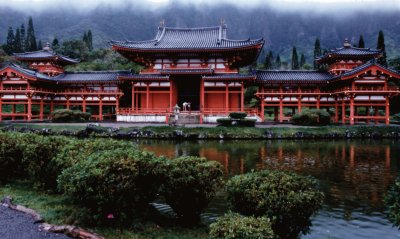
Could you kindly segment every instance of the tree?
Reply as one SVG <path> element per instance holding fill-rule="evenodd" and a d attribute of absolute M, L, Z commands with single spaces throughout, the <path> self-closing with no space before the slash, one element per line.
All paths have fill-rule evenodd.
<path fill-rule="evenodd" d="M 43 49 L 43 45 L 40 39 L 37 46 L 37 50 L 39 50 Z"/>
<path fill-rule="evenodd" d="M 16 31 L 15 37 L 14 52 L 18 53 L 22 52 L 21 37 L 20 30 L 18 27 Z"/>
<path fill-rule="evenodd" d="M 296 70 L 300 68 L 299 63 L 297 51 L 296 47 L 293 47 L 292 53 L 292 57 L 291 68 L 292 70 Z"/>
<path fill-rule="evenodd" d="M 60 45 L 59 46 L 59 41 L 56 36 L 53 40 L 52 45 L 53 50 L 55 51 L 59 49 Z"/>
<path fill-rule="evenodd" d="M 321 49 L 320 40 L 317 38 L 316 38 L 314 50 L 314 69 L 318 69 L 318 65 L 315 60 L 317 58 L 321 56 L 322 54 L 321 55 L 322 50 Z"/>
<path fill-rule="evenodd" d="M 306 60 L 304 55 L 302 52 L 300 59 L 300 68 L 303 68 L 306 63 Z"/>
<path fill-rule="evenodd" d="M 24 24 L 21 24 L 20 31 L 20 35 L 21 47 L 21 51 L 24 52 L 26 51 L 26 35 L 25 28 Z"/>
<path fill-rule="evenodd" d="M 6 44 L 4 51 L 5 49 L 6 53 L 10 55 L 10 54 L 14 53 L 15 45 L 15 37 L 14 32 L 12 28 L 13 27 L 9 27 L 8 32 Z"/>
<path fill-rule="evenodd" d="M 93 39 L 91 30 L 89 30 L 87 34 L 88 47 L 91 52 L 93 49 Z"/>
<path fill-rule="evenodd" d="M 276 69 L 280 69 L 282 67 L 282 63 L 280 57 L 280 55 L 278 54 L 275 61 L 275 65 Z"/>
<path fill-rule="evenodd" d="M 359 39 L 358 48 L 365 48 L 365 43 L 364 42 L 363 35 L 361 34 Z"/>
<path fill-rule="evenodd" d="M 29 18 L 27 33 L 26 46 L 26 50 L 29 51 L 36 51 L 37 49 L 37 44 L 35 34 L 32 17 Z"/>
<path fill-rule="evenodd" d="M 379 31 L 377 46 L 377 50 L 378 49 L 382 51 L 382 56 L 378 59 L 378 63 L 386 67 L 387 67 L 387 59 L 385 45 L 384 34 L 382 30 Z"/>
<path fill-rule="evenodd" d="M 82 39 L 84 43 L 85 41 L 85 43 L 88 47 L 88 39 L 87 34 L 85 31 Z"/>
<path fill-rule="evenodd" d="M 269 51 L 269 52 L 265 59 L 264 68 L 268 70 L 271 69 L 273 69 L 274 68 L 273 63 L 273 55 L 272 51 Z"/>

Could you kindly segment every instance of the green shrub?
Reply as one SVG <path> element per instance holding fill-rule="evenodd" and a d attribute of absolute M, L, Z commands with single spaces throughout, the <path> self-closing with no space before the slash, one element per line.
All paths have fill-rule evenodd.
<path fill-rule="evenodd" d="M 86 112 L 82 112 L 78 110 L 60 109 L 61 110 L 56 110 L 51 113 L 51 118 L 53 122 L 82 122 L 90 120 L 91 114 Z"/>
<path fill-rule="evenodd" d="M 223 175 L 223 166 L 219 163 L 214 161 L 210 161 L 204 158 L 192 157 L 181 157 L 169 161 L 164 165 L 163 172 L 165 179 L 163 186 L 163 191 L 166 201 L 183 221 L 188 224 L 194 224 L 198 223 L 200 213 L 202 213 L 212 199 L 222 183 Z"/>
<path fill-rule="evenodd" d="M 159 191 L 160 185 L 162 180 L 157 178 L 158 166 L 166 160 L 156 157 L 151 153 L 134 149 L 116 149 L 93 154 L 86 160 L 80 161 L 71 167 L 64 170 L 58 179 L 59 186 L 67 195 L 71 197 L 72 201 L 88 209 L 93 215 L 93 219 L 96 224 L 106 222 L 108 216 L 112 215 L 114 221 L 121 222 L 130 223 L 130 219 L 144 211 L 148 204 L 154 200 Z"/>
<path fill-rule="evenodd" d="M 136 146 L 130 142 L 124 141 L 120 141 L 109 139 L 87 139 L 81 140 L 77 139 L 69 140 L 69 143 L 64 145 L 64 147 L 60 148 L 57 154 L 49 163 L 47 170 L 47 175 L 45 176 L 46 182 L 50 189 L 57 190 L 57 177 L 61 174 L 62 170 L 72 166 L 77 163 L 85 160 L 89 158 L 93 153 L 116 149 L 123 149 L 128 150 L 137 149 L 137 146 Z"/>
<path fill-rule="evenodd" d="M 385 197 L 385 203 L 388 209 L 388 215 L 390 220 L 393 224 L 395 226 L 400 227 L 400 178 L 397 178 L 394 183 L 389 189 L 388 192 Z"/>
<path fill-rule="evenodd" d="M 400 121 L 400 113 L 396 113 L 398 114 L 393 115 L 393 119 L 396 121 Z"/>
<path fill-rule="evenodd" d="M 24 154 L 25 142 L 27 137 L 23 137 L 23 135 L 18 133 L 0 133 L 0 182 L 7 182 L 12 179 L 24 177 L 26 176 L 26 171 L 22 163 L 23 155 Z"/>
<path fill-rule="evenodd" d="M 219 125 L 222 126 L 231 126 L 232 121 L 231 120 L 230 118 L 219 118 L 216 120 Z"/>
<path fill-rule="evenodd" d="M 331 120 L 331 116 L 330 116 L 329 112 L 328 112 L 324 110 L 311 109 L 309 110 L 304 110 L 300 113 L 295 114 L 292 118 L 292 120 L 293 124 L 300 125 L 326 125 L 330 124 Z"/>
<path fill-rule="evenodd" d="M 230 118 L 235 119 L 244 119 L 247 115 L 247 113 L 243 112 L 231 112 L 229 115 Z"/>
<path fill-rule="evenodd" d="M 320 208 L 323 201 L 323 194 L 316 189 L 317 185 L 316 181 L 308 177 L 300 176 L 293 173 L 278 171 L 262 171 L 260 172 L 250 173 L 233 177 L 227 184 L 228 201 L 229 201 L 233 210 L 244 215 L 262 216 L 266 216 L 272 220 L 272 227 L 275 233 L 282 237 L 295 237 L 301 232 L 306 233 L 311 224 L 309 218 Z"/>
<path fill-rule="evenodd" d="M 220 125 L 218 126 L 223 126 L 227 127 L 234 126 L 251 127 L 254 127 L 255 125 L 256 119 L 242 119 L 224 118 L 219 118 L 218 117 L 217 122 Z"/>
<path fill-rule="evenodd" d="M 251 216 L 249 217 L 245 217 L 238 214 L 230 213 L 218 218 L 216 222 L 210 225 L 210 231 L 209 235 L 211 239 L 271 239 L 275 238 L 274 234 L 271 228 L 271 224 L 269 219 L 265 217 L 256 218 Z"/>

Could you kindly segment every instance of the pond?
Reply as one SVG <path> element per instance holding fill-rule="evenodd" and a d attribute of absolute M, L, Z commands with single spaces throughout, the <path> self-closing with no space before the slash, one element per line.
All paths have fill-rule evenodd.
<path fill-rule="evenodd" d="M 301 238 L 306 239 L 329 238 L 350 238 L 354 239 L 369 238 L 400 238 L 400 232 L 388 221 L 383 200 L 385 193 L 400 171 L 400 141 L 393 140 L 343 141 L 163 141 L 141 140 L 137 144 L 142 148 L 170 158 L 183 155 L 199 156 L 220 162 L 224 166 L 227 177 L 255 170 L 266 169 L 276 169 L 292 171 L 304 175 L 311 175 L 319 180 L 321 189 L 326 197 L 323 207 L 312 220 L 313 225 L 310 233 Z M 207 212 L 222 214 L 228 209 L 223 195 L 219 194 L 211 204 Z"/>

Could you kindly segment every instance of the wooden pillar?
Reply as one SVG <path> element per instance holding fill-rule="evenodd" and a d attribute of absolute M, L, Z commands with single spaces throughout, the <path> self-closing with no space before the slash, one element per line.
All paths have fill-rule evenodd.
<path fill-rule="evenodd" d="M 146 111 L 148 111 L 149 107 L 149 101 L 150 95 L 149 86 L 149 82 L 146 86 Z"/>
<path fill-rule="evenodd" d="M 66 108 L 69 109 L 70 109 L 70 99 L 69 101 L 70 97 L 66 97 Z"/>
<path fill-rule="evenodd" d="M 119 100 L 120 96 L 118 95 L 114 98 L 116 98 L 115 113 L 116 114 L 120 113 L 119 112 L 119 110 L 120 98 Z"/>
<path fill-rule="evenodd" d="M 86 112 L 86 96 L 82 96 L 82 112 Z"/>
<path fill-rule="evenodd" d="M 102 97 L 100 95 L 99 100 L 100 98 L 99 105 L 99 120 L 102 121 L 103 119 L 103 107 L 102 109 L 103 105 Z"/>
<path fill-rule="evenodd" d="M 354 106 L 354 96 L 350 96 L 350 125 L 354 125 L 354 114 L 355 116 L 354 111 L 355 111 Z"/>
<path fill-rule="evenodd" d="M 261 98 L 261 119 L 263 123 L 265 120 L 265 102 L 264 95 L 262 95 Z"/>
<path fill-rule="evenodd" d="M 317 105 L 316 106 L 318 111 L 320 108 L 320 96 L 317 96 Z"/>
<path fill-rule="evenodd" d="M 16 107 L 15 104 L 13 104 L 11 105 L 12 111 L 12 120 L 15 120 Z M 24 113 L 27 113 L 25 111 L 24 109 Z"/>
<path fill-rule="evenodd" d="M 44 100 L 43 95 L 40 100 L 40 110 L 39 117 L 40 121 L 43 121 L 44 115 Z"/>
<path fill-rule="evenodd" d="M 169 110 L 171 112 L 173 112 L 173 106 L 174 108 L 173 102 L 173 98 L 172 91 L 173 93 L 173 89 L 172 84 L 174 83 L 170 80 L 169 95 L 169 107 L 170 105 Z M 201 94 L 200 97 L 201 99 Z M 201 92 L 201 89 L 200 90 Z"/>
<path fill-rule="evenodd" d="M 301 103 L 302 97 L 300 96 L 296 99 L 298 99 L 298 103 L 297 107 L 298 109 L 298 113 L 301 113 L 302 109 L 302 101 Z"/>
<path fill-rule="evenodd" d="M 241 96 L 241 100 L 240 111 L 242 111 L 243 113 L 244 109 L 244 82 L 241 82 L 241 94 L 240 98 Z"/>
<path fill-rule="evenodd" d="M 226 102 L 225 107 L 225 111 L 227 115 L 229 111 L 229 96 L 228 87 L 228 83 L 226 83 L 225 90 L 225 104 Z"/>
<path fill-rule="evenodd" d="M 339 121 L 339 113 L 338 110 L 339 112 L 338 105 L 338 100 L 339 99 L 335 98 L 335 123 L 338 123 Z"/>
<path fill-rule="evenodd" d="M 279 104 L 279 122 L 282 123 L 283 121 L 283 98 L 282 96 L 278 99 L 280 99 Z"/>
<path fill-rule="evenodd" d="M 205 92 L 204 79 L 202 78 L 200 82 L 200 124 L 203 124 L 204 110 Z"/>
<path fill-rule="evenodd" d="M 27 120 L 30 121 L 31 121 L 32 117 L 32 96 L 30 95 L 28 95 L 27 108 Z"/>
<path fill-rule="evenodd" d="M 342 98 L 342 124 L 346 124 L 346 106 L 344 98 Z"/>
<path fill-rule="evenodd" d="M 50 115 L 54 110 L 54 99 L 52 96 L 50 103 Z"/>
<path fill-rule="evenodd" d="M 131 105 L 132 111 L 134 111 L 136 107 L 135 106 L 135 89 L 134 82 L 132 82 L 132 90 L 131 94 L 132 92 L 131 101 Z"/>
<path fill-rule="evenodd" d="M 390 106 L 389 96 L 386 96 L 385 111 L 385 124 L 388 125 L 390 124 L 390 110 L 389 106 Z"/>

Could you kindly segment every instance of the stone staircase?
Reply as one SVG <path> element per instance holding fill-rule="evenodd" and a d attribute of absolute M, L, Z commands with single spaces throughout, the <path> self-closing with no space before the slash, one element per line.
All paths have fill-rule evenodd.
<path fill-rule="evenodd" d="M 175 115 L 173 114 L 169 115 L 169 119 L 168 120 L 169 124 L 174 124 L 174 123 L 178 125 L 191 124 L 199 124 L 200 122 L 200 114 L 192 113 L 180 113 L 178 117 L 178 119 L 176 123 L 175 120 Z"/>

